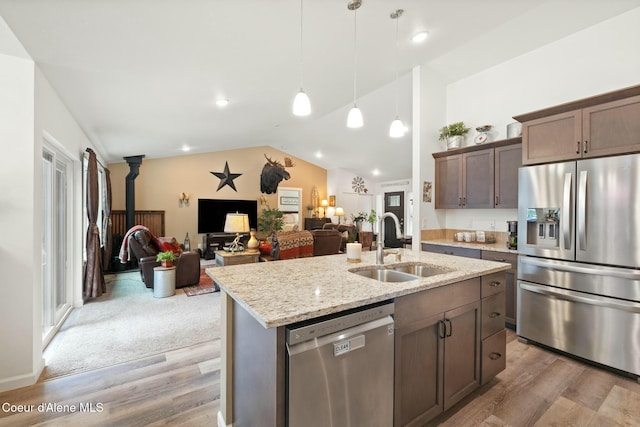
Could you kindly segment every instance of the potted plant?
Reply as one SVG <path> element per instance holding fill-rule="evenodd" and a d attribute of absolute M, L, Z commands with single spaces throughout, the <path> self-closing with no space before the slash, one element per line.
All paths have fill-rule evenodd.
<path fill-rule="evenodd" d="M 156 261 L 161 263 L 161 266 L 165 268 L 174 266 L 173 265 L 173 261 L 175 260 L 175 256 L 173 252 L 171 251 L 163 251 L 165 252 L 160 252 L 157 254 Z"/>
<path fill-rule="evenodd" d="M 265 255 L 269 255 L 271 251 L 271 240 L 273 235 L 278 231 L 282 230 L 284 226 L 283 212 L 276 208 L 271 208 L 268 206 L 263 209 L 261 215 L 258 219 L 258 231 L 266 238 L 267 242 L 265 243 L 261 243 L 259 247 L 260 252 Z"/>
<path fill-rule="evenodd" d="M 440 141 L 446 141 L 447 145 L 447 149 L 457 148 L 462 146 L 463 137 L 467 134 L 470 129 L 465 126 L 463 121 L 457 122 L 441 128 L 439 138 Z"/>

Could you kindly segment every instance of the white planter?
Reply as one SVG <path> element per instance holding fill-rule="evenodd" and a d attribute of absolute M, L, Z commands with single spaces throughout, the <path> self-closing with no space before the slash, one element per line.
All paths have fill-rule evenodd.
<path fill-rule="evenodd" d="M 456 136 L 451 136 L 447 138 L 447 149 L 459 148 L 462 147 L 464 140 L 464 136 L 460 135 L 454 135 Z"/>

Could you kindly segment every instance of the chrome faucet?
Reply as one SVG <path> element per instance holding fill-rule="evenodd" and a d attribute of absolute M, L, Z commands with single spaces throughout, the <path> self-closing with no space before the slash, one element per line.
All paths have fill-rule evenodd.
<path fill-rule="evenodd" d="M 376 264 L 384 264 L 384 256 L 388 253 L 385 253 L 384 248 L 385 224 L 384 222 L 385 218 L 389 217 L 393 219 L 395 223 L 396 229 L 396 237 L 401 237 L 402 233 L 400 223 L 398 217 L 394 213 L 390 212 L 384 212 L 379 218 L 379 236 L 377 240 L 376 257 Z"/>

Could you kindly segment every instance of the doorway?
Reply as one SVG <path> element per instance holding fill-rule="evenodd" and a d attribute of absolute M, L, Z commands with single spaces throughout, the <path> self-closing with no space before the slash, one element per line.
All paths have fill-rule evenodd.
<path fill-rule="evenodd" d="M 387 192 L 384 196 L 384 212 L 392 212 L 398 217 L 400 224 L 402 233 L 404 234 L 404 194 L 403 190 L 398 192 Z M 398 248 L 404 246 L 400 240 L 402 236 L 396 236 L 395 225 L 392 218 L 385 218 L 385 247 Z"/>
<path fill-rule="evenodd" d="M 43 200 L 42 219 L 42 335 L 43 349 L 49 343 L 59 328 L 71 309 L 71 293 L 67 285 L 69 278 L 70 243 L 67 237 L 71 229 L 71 198 L 69 192 L 72 173 L 72 163 L 70 159 L 45 141 L 43 145 L 42 164 L 42 196 Z"/>

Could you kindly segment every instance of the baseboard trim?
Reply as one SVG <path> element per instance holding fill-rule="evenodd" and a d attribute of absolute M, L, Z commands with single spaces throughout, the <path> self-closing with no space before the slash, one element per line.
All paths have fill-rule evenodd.
<path fill-rule="evenodd" d="M 33 385 L 36 383 L 42 372 L 45 366 L 44 359 L 41 359 L 39 367 L 37 369 L 36 373 L 32 373 L 23 375 L 16 376 L 4 379 L 0 379 L 0 392 L 3 392 Z"/>
<path fill-rule="evenodd" d="M 217 426 L 220 427 L 232 427 L 232 424 L 226 424 L 223 414 L 222 415 L 221 411 L 218 411 L 217 416 Z"/>

